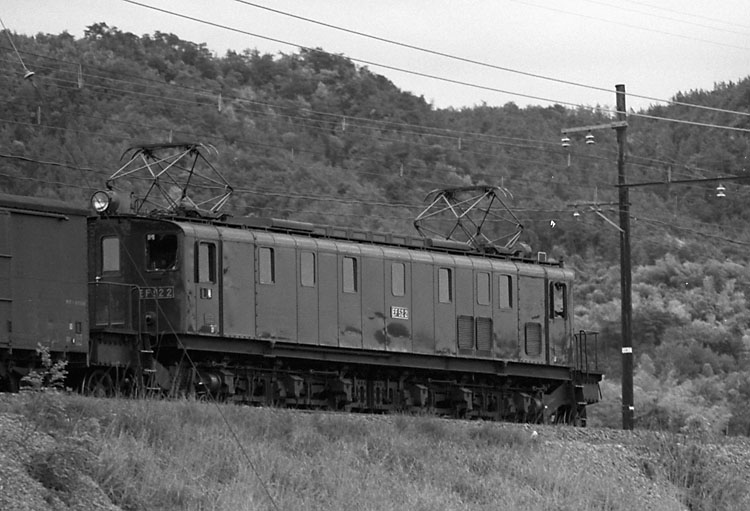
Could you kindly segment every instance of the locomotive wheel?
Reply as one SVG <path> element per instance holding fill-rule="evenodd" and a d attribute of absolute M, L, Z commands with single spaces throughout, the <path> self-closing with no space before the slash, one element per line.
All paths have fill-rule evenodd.
<path fill-rule="evenodd" d="M 114 383 L 109 370 L 97 369 L 92 372 L 84 379 L 82 391 L 86 395 L 96 397 L 109 397 L 114 395 Z"/>

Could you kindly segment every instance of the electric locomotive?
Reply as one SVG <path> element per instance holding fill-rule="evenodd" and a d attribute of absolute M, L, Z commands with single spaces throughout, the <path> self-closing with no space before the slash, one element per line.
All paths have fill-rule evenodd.
<path fill-rule="evenodd" d="M 88 318 L 80 326 L 86 365 L 76 372 L 84 391 L 96 394 L 127 392 L 209 397 L 241 403 L 306 408 L 327 408 L 373 412 L 412 411 L 488 419 L 585 423 L 585 407 L 598 401 L 600 376 L 595 359 L 595 334 L 573 331 L 571 294 L 574 272 L 538 253 L 537 257 L 488 242 L 478 225 L 456 224 L 472 236 L 473 244 L 453 239 L 379 234 L 277 219 L 235 218 L 218 213 L 232 189 L 209 164 L 209 173 L 199 174 L 205 147 L 194 143 L 131 147 L 131 159 L 91 201 L 96 212 L 87 222 L 86 278 Z M 119 179 L 132 176 L 128 166 L 136 160 L 155 178 L 144 194 L 127 194 L 115 189 Z M 187 185 L 203 180 L 220 191 L 201 202 L 190 195 Z M 433 205 L 471 190 L 453 190 L 433 194 Z M 423 235 L 431 213 L 427 211 L 414 224 Z M 495 202 L 495 187 L 478 187 Z M 188 174 L 180 180 L 168 172 Z M 154 208 L 155 196 L 163 203 Z"/>

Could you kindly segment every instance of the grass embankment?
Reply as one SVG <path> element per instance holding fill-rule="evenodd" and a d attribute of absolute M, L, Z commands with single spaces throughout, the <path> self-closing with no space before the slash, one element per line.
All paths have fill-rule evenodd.
<path fill-rule="evenodd" d="M 423 417 L 351 417 L 340 415 L 295 414 L 285 411 L 181 401 L 98 400 L 84 397 L 41 393 L 20 395 L 0 400 L 0 412 L 20 413 L 30 420 L 30 427 L 53 436 L 56 442 L 31 456 L 26 469 L 55 498 L 68 503 L 66 492 L 75 492 L 77 474 L 89 475 L 115 505 L 127 510 L 357 510 L 575 510 L 685 509 L 685 490 L 668 483 L 669 467 L 659 467 L 659 456 L 647 464 L 617 444 L 613 453 L 580 442 L 550 441 L 546 429 L 534 439 L 530 428 L 495 424 L 464 424 Z M 717 503 L 716 497 L 708 496 L 701 501 Z"/>

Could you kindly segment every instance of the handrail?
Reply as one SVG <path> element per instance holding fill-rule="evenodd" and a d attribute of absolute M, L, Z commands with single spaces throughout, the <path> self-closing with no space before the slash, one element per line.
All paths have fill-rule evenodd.
<path fill-rule="evenodd" d="M 575 359 L 574 363 L 577 370 L 588 372 L 591 370 L 598 371 L 599 367 L 598 354 L 598 331 L 593 331 L 581 330 L 574 335 L 575 340 L 574 353 Z M 593 369 L 589 360 L 591 348 L 593 351 Z M 589 347 L 589 337 L 593 338 L 591 343 L 593 347 Z"/>

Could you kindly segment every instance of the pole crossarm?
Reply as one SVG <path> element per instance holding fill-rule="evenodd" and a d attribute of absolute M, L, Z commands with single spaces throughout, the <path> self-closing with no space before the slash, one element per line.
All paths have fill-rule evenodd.
<path fill-rule="evenodd" d="M 616 202 L 603 203 L 593 202 L 578 202 L 571 205 L 578 210 L 579 208 L 588 210 L 592 212 L 600 217 L 617 230 L 621 233 L 623 233 L 623 229 L 605 215 L 601 210 L 600 206 L 617 206 L 620 204 Z"/>
<path fill-rule="evenodd" d="M 639 187 L 679 184 L 708 183 L 711 182 L 737 181 L 750 180 L 750 175 L 746 176 L 727 176 L 712 178 L 702 178 L 690 179 L 672 180 L 645 182 L 636 183 L 616 184 L 615 187 L 624 187 L 628 188 Z"/>
<path fill-rule="evenodd" d="M 627 121 L 616 121 L 610 123 L 578 127 L 567 128 L 563 128 L 561 131 L 562 134 L 566 134 L 583 132 L 587 132 L 596 130 L 607 129 L 626 128 L 628 125 Z"/>

